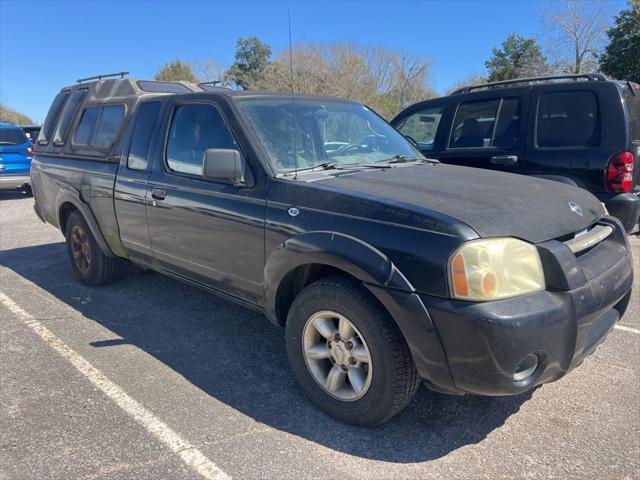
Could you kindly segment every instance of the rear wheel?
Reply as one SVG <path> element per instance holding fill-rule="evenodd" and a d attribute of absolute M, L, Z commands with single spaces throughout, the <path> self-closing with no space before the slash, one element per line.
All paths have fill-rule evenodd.
<path fill-rule="evenodd" d="M 67 220 L 65 236 L 70 262 L 75 275 L 85 284 L 91 286 L 99 286 L 113 282 L 118 278 L 122 261 L 118 258 L 107 256 L 102 252 L 82 215 L 79 211 L 73 211 Z"/>
<path fill-rule="evenodd" d="M 288 356 L 295 376 L 306 395 L 317 407 L 341 421 L 359 425 L 370 425 L 383 422 L 402 410 L 413 397 L 419 385 L 419 378 L 407 345 L 401 333 L 389 315 L 360 283 L 346 276 L 337 275 L 321 279 L 305 288 L 295 299 L 289 312 L 286 329 Z"/>

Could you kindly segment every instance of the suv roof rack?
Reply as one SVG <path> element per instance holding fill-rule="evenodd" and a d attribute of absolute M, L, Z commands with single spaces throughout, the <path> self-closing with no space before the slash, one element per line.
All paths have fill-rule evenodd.
<path fill-rule="evenodd" d="M 553 80 L 570 79 L 574 80 L 583 79 L 590 81 L 606 81 L 607 79 L 604 75 L 596 73 L 590 73 L 588 74 L 575 74 L 557 75 L 543 76 L 520 78 L 508 80 L 486 83 L 478 85 L 468 86 L 457 89 L 451 95 L 471 92 L 473 90 L 484 88 L 488 88 L 518 83 L 529 83 L 549 81 Z"/>
<path fill-rule="evenodd" d="M 209 81 L 205 81 L 199 82 L 197 84 L 198 86 L 203 85 L 211 85 L 214 87 L 217 85 L 222 83 L 222 81 L 220 80 L 213 80 Z"/>
<path fill-rule="evenodd" d="M 129 74 L 129 72 L 125 72 L 123 71 L 121 72 L 111 73 L 107 74 L 103 74 L 90 77 L 82 78 L 78 79 L 77 82 L 78 84 L 92 80 L 101 80 L 106 78 L 117 77 L 124 78 L 124 76 Z"/>

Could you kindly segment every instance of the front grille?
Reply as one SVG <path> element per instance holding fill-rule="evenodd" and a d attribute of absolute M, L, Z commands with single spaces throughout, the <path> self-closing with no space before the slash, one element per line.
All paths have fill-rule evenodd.
<path fill-rule="evenodd" d="M 613 227 L 608 225 L 599 225 L 597 224 L 591 228 L 577 233 L 570 239 L 566 240 L 563 242 L 575 255 L 579 255 L 591 249 L 610 236 L 613 232 Z"/>

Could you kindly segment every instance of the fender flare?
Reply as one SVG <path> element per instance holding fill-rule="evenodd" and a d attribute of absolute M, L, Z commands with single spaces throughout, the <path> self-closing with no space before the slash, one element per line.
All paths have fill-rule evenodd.
<path fill-rule="evenodd" d="M 354 237 L 329 231 L 311 231 L 288 239 L 277 247 L 267 260 L 264 271 L 264 305 L 267 316 L 277 323 L 277 301 L 278 291 L 282 281 L 288 274 L 298 267 L 310 264 L 319 264 L 333 267 L 346 272 L 364 283 L 407 291 L 414 292 L 414 288 L 398 270 L 388 257 L 374 247 Z"/>
<path fill-rule="evenodd" d="M 60 189 L 56 196 L 56 208 L 55 213 L 58 226 L 62 231 L 61 213 L 62 207 L 65 203 L 69 203 L 79 210 L 83 216 L 88 226 L 98 245 L 105 255 L 112 257 L 116 257 L 108 245 L 101 231 L 98 223 L 89 205 L 81 199 L 80 193 L 76 189 L 67 186 Z M 63 235 L 66 233 L 63 231 Z"/>

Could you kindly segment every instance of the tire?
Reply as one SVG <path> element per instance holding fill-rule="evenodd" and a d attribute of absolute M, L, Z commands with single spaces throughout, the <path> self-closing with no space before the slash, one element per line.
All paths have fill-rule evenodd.
<path fill-rule="evenodd" d="M 397 414 L 408 404 L 415 394 L 420 382 L 415 365 L 405 340 L 394 321 L 372 295 L 357 281 L 348 276 L 334 275 L 319 280 L 308 286 L 296 296 L 288 314 L 286 328 L 286 342 L 289 361 L 295 377 L 305 394 L 316 407 L 339 420 L 351 424 L 364 426 L 382 423 Z M 336 340 L 324 325 L 341 325 L 344 318 L 353 326 L 352 341 Z M 346 379 L 329 382 L 332 370 L 338 367 L 343 371 L 346 365 Z M 363 356 L 363 349 L 369 355 L 369 363 L 358 361 L 359 366 L 350 364 L 357 355 Z M 316 359 L 316 355 L 323 356 L 328 353 L 332 358 Z M 322 342 L 326 342 L 326 352 L 322 351 Z M 362 372 L 355 375 L 353 368 Z M 351 373 L 357 381 L 351 382 Z M 339 378 L 339 371 L 333 378 Z M 322 326 L 319 331 L 316 325 Z"/>
<path fill-rule="evenodd" d="M 98 245 L 91 231 L 81 213 L 76 210 L 70 214 L 66 224 L 65 234 L 67 249 L 71 266 L 76 277 L 83 283 L 89 286 L 95 287 L 108 284 L 118 279 L 122 262 L 119 258 L 105 255 Z"/>

